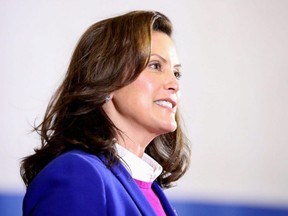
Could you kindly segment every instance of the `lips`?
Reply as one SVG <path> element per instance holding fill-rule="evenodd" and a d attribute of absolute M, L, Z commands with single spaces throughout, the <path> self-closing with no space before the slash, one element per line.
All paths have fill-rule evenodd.
<path fill-rule="evenodd" d="M 168 99 L 166 98 L 164 99 L 160 99 L 155 101 L 156 104 L 165 108 L 167 108 L 173 111 L 174 112 L 176 112 L 176 102 L 173 100 L 169 98 Z"/>
<path fill-rule="evenodd" d="M 167 101 L 161 100 L 156 101 L 154 102 L 159 105 L 164 107 L 171 108 L 172 109 L 173 107 L 172 103 Z"/>

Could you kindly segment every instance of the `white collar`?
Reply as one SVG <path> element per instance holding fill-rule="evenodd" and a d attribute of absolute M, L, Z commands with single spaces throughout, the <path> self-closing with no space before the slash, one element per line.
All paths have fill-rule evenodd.
<path fill-rule="evenodd" d="M 144 153 L 142 158 L 141 158 L 129 151 L 127 149 L 120 145 L 116 143 L 115 146 L 116 146 L 116 150 L 120 159 L 121 162 L 130 173 L 133 179 L 134 179 L 146 182 L 153 182 L 161 173 L 163 169 L 162 166 L 151 157 L 148 154 Z"/>

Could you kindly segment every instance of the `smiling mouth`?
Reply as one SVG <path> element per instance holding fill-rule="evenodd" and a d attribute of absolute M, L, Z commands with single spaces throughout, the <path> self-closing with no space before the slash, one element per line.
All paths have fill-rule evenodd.
<path fill-rule="evenodd" d="M 173 108 L 173 104 L 171 102 L 163 100 L 158 100 L 154 102 L 157 104 L 157 105 L 171 109 Z"/>

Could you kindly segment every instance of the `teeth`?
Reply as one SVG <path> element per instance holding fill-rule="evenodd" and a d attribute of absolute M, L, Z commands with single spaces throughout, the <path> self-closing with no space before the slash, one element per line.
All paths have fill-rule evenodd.
<path fill-rule="evenodd" d="M 171 103 L 167 101 L 164 101 L 161 100 L 154 102 L 159 105 L 164 107 L 173 108 L 173 107 L 172 103 Z"/>

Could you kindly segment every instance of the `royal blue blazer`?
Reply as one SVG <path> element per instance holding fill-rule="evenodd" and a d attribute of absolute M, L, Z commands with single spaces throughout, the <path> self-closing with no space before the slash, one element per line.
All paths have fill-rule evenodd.
<path fill-rule="evenodd" d="M 156 214 L 144 195 L 132 178 L 124 166 L 120 163 L 109 168 L 104 164 L 105 159 L 79 150 L 73 150 L 63 154 L 52 161 L 38 174 L 28 187 L 23 202 L 23 216 L 42 216 L 65 216 L 109 216 L 132 216 L 143 215 L 152 216 Z M 159 185 L 155 181 L 152 185 L 153 190 L 159 198 L 167 215 L 171 216 L 176 214 L 167 199 Z"/>

